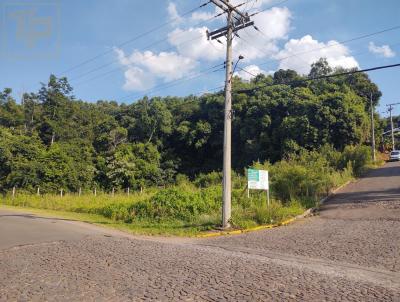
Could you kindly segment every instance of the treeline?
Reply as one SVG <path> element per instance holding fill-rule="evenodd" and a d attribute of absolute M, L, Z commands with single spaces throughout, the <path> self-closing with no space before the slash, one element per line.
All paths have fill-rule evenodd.
<path fill-rule="evenodd" d="M 200 96 L 143 98 L 129 105 L 101 100 L 96 103 L 85 102 L 74 97 L 72 88 L 66 78 L 57 78 L 52 74 L 49 80 L 38 92 L 25 93 L 20 104 L 13 98 L 11 89 L 4 89 L 0 96 L 0 190 L 4 192 L 14 187 L 34 192 L 39 186 L 42 192 L 55 192 L 62 188 L 66 191 L 91 190 L 95 187 L 104 190 L 161 186 L 175 183 L 179 173 L 192 178 L 201 173 L 221 170 L 223 126 L 223 94 L 219 92 Z M 298 154 L 304 150 L 318 150 L 321 146 L 330 145 L 339 152 L 349 145 L 369 144 L 370 135 L 370 95 L 372 94 L 374 106 L 378 104 L 381 93 L 376 85 L 364 73 L 306 82 L 304 77 L 291 70 L 279 70 L 272 76 L 259 75 L 250 82 L 244 82 L 237 78 L 232 79 L 235 91 L 247 91 L 234 93 L 233 100 L 233 168 L 241 174 L 244 168 L 256 161 L 276 162 L 291 154 Z M 338 69 L 332 70 L 325 60 L 321 59 L 313 65 L 309 76 L 325 75 L 344 71 Z M 381 132 L 384 125 L 376 115 L 377 134 Z"/>

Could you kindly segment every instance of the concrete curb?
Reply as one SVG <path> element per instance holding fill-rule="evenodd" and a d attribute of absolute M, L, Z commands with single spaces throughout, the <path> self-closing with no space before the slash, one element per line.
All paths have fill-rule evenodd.
<path fill-rule="evenodd" d="M 353 181 L 348 181 L 331 191 L 328 196 L 325 197 L 320 200 L 315 207 L 308 209 L 303 213 L 294 217 L 277 224 L 272 224 L 259 226 L 251 228 L 240 230 L 224 231 L 209 233 L 205 233 L 194 236 L 194 237 L 199 238 L 206 238 L 222 236 L 227 235 L 237 235 L 260 230 L 273 228 L 290 224 L 296 220 L 308 217 L 309 216 L 328 200 L 334 196 L 338 191 L 352 182 Z"/>
<path fill-rule="evenodd" d="M 205 238 L 221 236 L 226 235 L 235 235 L 256 231 L 266 229 L 274 228 L 280 226 L 286 225 L 294 221 L 297 218 L 291 218 L 277 224 L 272 224 L 259 226 L 251 228 L 241 230 L 225 231 L 210 233 L 200 234 L 193 237 L 200 238 Z"/>

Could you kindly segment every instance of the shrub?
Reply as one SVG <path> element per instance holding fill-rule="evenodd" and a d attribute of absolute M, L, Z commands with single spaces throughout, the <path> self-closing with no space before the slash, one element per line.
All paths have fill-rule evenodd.
<path fill-rule="evenodd" d="M 213 189 L 191 192 L 186 191 L 178 188 L 172 188 L 160 191 L 147 201 L 143 201 L 133 205 L 132 212 L 136 217 L 143 218 L 152 218 L 160 220 L 165 219 L 175 219 L 185 221 L 191 221 L 201 214 L 210 213 L 216 208 L 216 202 L 218 199 L 218 194 L 217 190 Z"/>
<path fill-rule="evenodd" d="M 360 176 L 365 170 L 366 166 L 372 162 L 371 149 L 367 146 L 346 146 L 340 157 L 339 164 L 338 168 L 343 170 L 351 163 L 353 170 L 353 174 L 356 176 Z"/>
<path fill-rule="evenodd" d="M 197 187 L 204 188 L 209 187 L 215 185 L 221 185 L 222 181 L 222 173 L 220 172 L 214 172 L 216 171 L 205 174 L 200 174 L 195 178 L 194 182 Z"/>

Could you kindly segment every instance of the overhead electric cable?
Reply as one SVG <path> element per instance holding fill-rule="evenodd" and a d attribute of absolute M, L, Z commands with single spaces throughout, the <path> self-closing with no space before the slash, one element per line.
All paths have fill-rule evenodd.
<path fill-rule="evenodd" d="M 224 63 L 220 63 L 211 67 L 200 70 L 199 72 L 185 77 L 159 85 L 145 91 L 145 92 L 130 94 L 129 94 L 117 99 L 122 100 L 131 97 L 139 98 L 140 97 L 144 96 L 149 93 L 153 93 L 157 91 L 175 86 L 187 81 L 192 80 L 211 73 L 219 71 L 224 69 L 224 67 L 220 68 L 217 68 L 225 64 Z"/>
<path fill-rule="evenodd" d="M 115 59 L 115 60 L 100 66 L 96 68 L 90 70 L 78 76 L 71 78 L 70 81 L 73 81 L 86 76 L 92 73 L 105 68 L 119 61 L 119 59 Z M 166 52 L 171 49 L 194 41 L 199 39 L 203 37 L 205 35 L 200 35 L 202 36 L 199 36 L 175 45 L 166 49 L 162 50 L 162 52 Z M 113 69 L 113 71 L 117 71 L 120 70 L 120 67 Z M 145 47 L 146 48 L 150 47 L 154 45 L 154 43 L 151 44 Z M 109 71 L 103 74 L 103 75 L 111 73 Z M 102 75 L 98 76 L 99 77 L 96 76 L 95 78 L 101 77 Z M 86 81 L 91 81 L 93 78 L 88 80 Z M 167 37 L 166 39 L 163 40 L 167 40 Z"/>
<path fill-rule="evenodd" d="M 119 61 L 116 59 L 110 62 L 90 70 L 82 74 L 77 76 L 72 79 L 73 80 L 84 77 L 85 76 L 96 71 L 103 69 Z M 202 35 L 195 38 L 191 39 L 175 45 L 173 45 L 163 50 L 162 51 L 166 52 L 177 47 L 182 45 L 188 43 L 198 40 L 204 37 L 204 35 Z M 194 25 L 193 27 L 197 27 L 201 25 L 219 17 L 225 13 L 226 12 L 222 12 L 213 16 Z M 156 45 L 166 41 L 168 41 L 169 37 L 168 36 L 164 38 L 156 41 L 142 48 L 144 49 L 149 48 Z M 185 34 L 184 30 L 183 32 L 177 33 L 175 37 Z M 111 52 L 111 50 L 107 52 L 107 53 Z"/>
<path fill-rule="evenodd" d="M 342 76 L 372 71 L 390 68 L 399 67 L 400 63 L 396 63 L 398 64 L 395 64 L 380 66 L 364 69 L 358 70 L 354 70 L 346 72 L 332 74 L 308 78 L 300 80 L 296 80 L 285 83 L 263 85 L 248 89 L 243 89 L 236 91 L 233 92 L 237 93 L 242 93 L 255 91 L 263 88 L 276 86 L 285 85 L 289 86 L 295 84 L 296 84 L 318 80 L 325 79 Z"/>
<path fill-rule="evenodd" d="M 297 53 L 278 59 L 271 59 L 262 63 L 257 65 L 261 66 L 265 65 L 272 61 L 281 61 L 285 60 L 289 58 L 296 57 L 296 56 L 309 53 L 328 48 L 341 45 L 344 44 L 369 37 L 395 30 L 400 29 L 400 25 L 396 26 L 382 30 L 371 33 L 366 34 L 349 39 L 334 43 L 335 44 L 330 44 L 322 47 L 314 48 L 313 49 Z"/>
<path fill-rule="evenodd" d="M 205 3 L 204 3 L 199 6 L 188 11 L 179 16 L 161 24 L 151 29 L 132 38 L 117 45 L 117 47 L 121 47 L 131 43 L 164 27 L 177 21 L 182 17 L 192 13 L 197 10 L 209 4 L 211 2 L 209 1 Z M 82 66 L 99 58 L 113 51 L 112 49 L 105 51 L 93 57 L 83 61 L 60 73 L 60 75 L 63 75 Z"/>

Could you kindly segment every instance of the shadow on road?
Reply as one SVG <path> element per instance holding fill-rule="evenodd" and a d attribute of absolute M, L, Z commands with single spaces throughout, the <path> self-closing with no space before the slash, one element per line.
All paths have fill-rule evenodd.
<path fill-rule="evenodd" d="M 400 187 L 398 188 L 394 188 L 383 190 L 369 191 L 365 191 L 345 192 L 336 194 L 333 198 L 328 201 L 327 204 L 352 203 L 359 201 L 366 202 L 375 202 L 393 200 L 400 200 Z"/>
<path fill-rule="evenodd" d="M 46 217 L 34 215 L 35 214 L 0 214 L 0 220 L 1 218 L 10 217 L 24 218 L 29 219 L 38 219 L 49 220 L 62 221 L 81 222 L 83 222 L 91 224 L 91 222 L 89 221 L 80 220 L 63 218 Z M 105 221 L 100 221 L 102 222 L 97 222 L 95 223 L 102 224 L 109 224 L 109 223 Z"/>
<path fill-rule="evenodd" d="M 372 170 L 363 177 L 364 178 L 383 177 L 399 177 L 400 175 L 400 167 L 399 162 L 388 162 L 385 166 L 378 169 L 374 169 Z"/>

